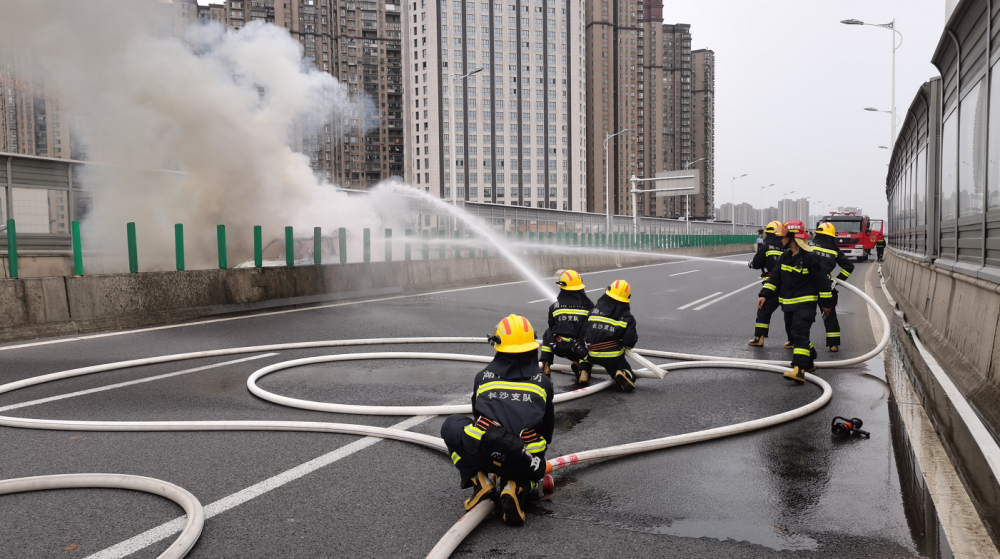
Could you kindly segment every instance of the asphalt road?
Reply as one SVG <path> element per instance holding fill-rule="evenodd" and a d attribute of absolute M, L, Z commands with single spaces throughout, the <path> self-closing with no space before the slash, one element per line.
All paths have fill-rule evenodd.
<path fill-rule="evenodd" d="M 740 556 L 917 557 L 919 530 L 908 527 L 890 434 L 889 395 L 879 358 L 862 366 L 819 373 L 834 386 L 833 402 L 809 417 L 761 432 L 557 471 L 554 497 L 530 505 L 527 525 L 514 529 L 490 518 L 457 550 L 457 557 Z M 422 557 L 463 512 L 458 475 L 444 454 L 406 443 L 383 440 L 352 453 L 355 436 L 303 433 L 98 433 L 4 429 L 0 429 L 0 478 L 79 472 L 126 473 L 160 478 L 188 489 L 206 506 L 217 506 L 190 557 Z M 485 335 L 508 313 L 524 314 L 542 329 L 547 304 L 529 283 L 516 283 L 168 328 L 0 350 L 0 381 L 6 382 L 77 367 L 182 352 L 273 343 L 352 338 Z M 172 420 L 225 419 L 328 421 L 390 426 L 407 418 L 351 416 L 290 409 L 257 399 L 244 387 L 247 376 L 264 365 L 300 357 L 360 351 L 442 351 L 491 353 L 487 344 L 315 349 L 195 360 L 89 375 L 0 395 L 0 407 L 253 357 L 260 358 L 4 411 L 7 416 L 88 420 Z M 775 374 L 743 370 L 697 369 L 671 373 L 664 381 L 642 380 L 633 395 L 607 391 L 557 407 L 557 429 L 548 456 L 726 425 L 790 410 L 819 397 L 819 387 L 792 385 Z M 754 283 L 756 274 L 740 266 L 716 262 L 690 261 L 583 275 L 588 289 L 598 289 L 619 278 L 631 282 L 641 347 L 722 356 L 786 359 L 781 318 L 776 314 L 766 348 L 751 348 L 756 286 L 699 309 L 705 303 Z M 87 557 L 180 516 L 180 508 L 155 496 L 114 490 L 71 490 L 0 496 L 0 557 Z M 378 360 L 314 365 L 269 374 L 260 385 L 287 396 L 356 404 L 437 404 L 466 398 L 477 366 L 471 364 Z M 861 354 L 876 345 L 865 306 L 856 296 L 842 292 L 839 310 L 844 338 L 840 359 Z M 834 415 L 862 417 L 872 439 L 846 442 L 830 438 L 829 423 Z M 173 536 L 140 548 L 132 557 L 156 557 L 173 541 Z M 328 463 L 296 478 L 286 472 L 325 455 Z M 412 430 L 438 436 L 443 416 L 418 423 Z M 240 505 L 210 505 L 255 486 Z M 861 287 L 870 264 L 860 264 L 851 281 Z M 571 377 L 558 375 L 557 390 L 572 389 Z M 822 323 L 815 324 L 812 339 L 823 345 Z M 262 491 L 258 484 L 277 475 L 280 481 Z"/>

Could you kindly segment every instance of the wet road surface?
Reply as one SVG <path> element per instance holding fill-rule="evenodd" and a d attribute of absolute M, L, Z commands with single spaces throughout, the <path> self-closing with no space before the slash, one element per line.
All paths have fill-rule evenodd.
<path fill-rule="evenodd" d="M 880 359 L 853 368 L 819 371 L 835 390 L 831 403 L 809 417 L 760 432 L 648 454 L 568 468 L 557 472 L 554 497 L 529 505 L 527 525 L 513 529 L 491 517 L 458 548 L 457 557 L 739 556 L 918 557 L 922 535 L 908 528 L 890 428 L 889 395 Z M 457 473 L 443 454 L 407 443 L 380 441 L 209 518 L 191 557 L 422 557 L 463 512 Z M 537 329 L 544 329 L 546 304 L 531 284 L 519 283 L 173 328 L 0 351 L 0 381 L 5 382 L 93 364 L 199 350 L 313 340 L 406 336 L 485 336 L 501 317 L 513 312 L 527 315 Z M 79 472 L 129 473 L 163 479 L 186 488 L 207 505 L 355 442 L 359 437 L 311 433 L 98 433 L 1 429 L 0 478 Z M 0 395 L 0 407 L 212 365 L 222 365 L 142 383 L 1 411 L 19 417 L 103 420 L 178 420 L 223 419 L 324 421 L 390 426 L 407 418 L 352 416 L 290 409 L 257 399 L 246 390 L 246 377 L 264 365 L 305 356 L 372 351 L 422 351 L 491 354 L 486 343 L 315 349 L 195 360 L 89 375 Z M 557 406 L 557 429 L 548 456 L 704 429 L 766 416 L 806 404 L 821 395 L 818 386 L 794 386 L 773 373 L 720 369 L 671 372 L 664 381 L 641 379 L 635 393 L 604 392 Z M 739 265 L 692 261 L 583 275 L 589 291 L 623 278 L 631 282 L 641 348 L 725 356 L 785 359 L 782 318 L 776 313 L 766 348 L 751 348 L 757 287 L 711 302 L 753 283 L 756 274 Z M 74 556 L 87 557 L 181 515 L 180 508 L 155 496 L 115 490 L 71 490 L 0 497 L 0 557 L 52 557 L 75 543 Z M 378 360 L 311 365 L 267 375 L 260 386 L 281 395 L 341 403 L 388 405 L 440 404 L 467 397 L 477 365 L 445 362 Z M 845 291 L 838 307 L 844 339 L 841 354 L 820 353 L 820 359 L 849 358 L 876 345 L 864 303 Z M 829 424 L 834 415 L 862 417 L 871 440 L 831 439 Z M 171 543 L 173 536 L 142 548 L 131 557 L 155 557 Z M 413 426 L 414 431 L 438 436 L 443 416 Z M 870 264 L 859 264 L 851 282 L 861 287 Z M 557 391 L 573 389 L 571 376 L 557 375 Z M 822 322 L 813 325 L 812 341 L 823 346 Z"/>

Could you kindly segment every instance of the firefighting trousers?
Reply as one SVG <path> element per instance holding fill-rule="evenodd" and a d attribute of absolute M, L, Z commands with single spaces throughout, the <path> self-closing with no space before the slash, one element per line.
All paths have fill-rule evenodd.
<path fill-rule="evenodd" d="M 832 293 L 832 301 L 829 303 L 831 310 L 828 316 L 823 316 L 823 320 L 826 332 L 826 347 L 839 346 L 841 341 L 841 335 L 839 321 L 836 312 L 836 306 L 838 302 L 838 293 L 835 288 Z"/>
<path fill-rule="evenodd" d="M 773 294 L 766 297 L 764 305 L 757 312 L 754 336 L 757 337 L 761 336 L 768 337 L 769 325 L 773 314 L 780 306 L 778 294 Z"/>
<path fill-rule="evenodd" d="M 791 363 L 792 368 L 797 366 L 803 369 L 813 369 L 813 360 L 818 355 L 810 340 L 810 330 L 816 316 L 817 306 L 799 304 L 795 310 L 784 313 L 787 337 L 794 344 L 793 357 Z"/>
<path fill-rule="evenodd" d="M 462 415 L 452 415 L 445 420 L 441 428 L 441 435 L 447 447 L 450 458 L 458 470 L 462 480 L 467 480 L 475 476 L 477 472 L 492 473 L 497 475 L 504 479 L 519 482 L 528 480 L 507 477 L 508 472 L 495 467 L 492 463 L 484 463 L 480 456 L 480 443 L 479 434 L 472 419 Z M 538 452 L 531 452 L 532 456 L 539 459 L 544 467 L 545 455 L 545 450 Z M 545 468 L 541 466 L 536 477 L 530 481 L 538 481 L 545 475 Z"/>
<path fill-rule="evenodd" d="M 543 336 L 543 341 L 540 353 L 540 361 L 544 363 L 553 363 L 556 356 L 561 357 L 573 362 L 577 362 L 581 359 L 577 352 L 577 347 L 584 347 L 581 342 L 576 342 L 560 336 L 554 336 L 547 330 Z"/>
<path fill-rule="evenodd" d="M 617 371 L 622 370 L 626 371 L 634 385 L 636 380 L 631 367 L 624 354 L 612 357 L 597 357 L 592 354 L 580 362 L 580 367 L 590 372 L 594 365 L 602 366 L 613 380 Z"/>

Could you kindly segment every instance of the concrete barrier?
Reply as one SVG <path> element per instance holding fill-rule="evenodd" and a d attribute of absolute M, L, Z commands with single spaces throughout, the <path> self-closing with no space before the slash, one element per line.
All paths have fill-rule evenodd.
<path fill-rule="evenodd" d="M 1000 434 L 1000 344 L 996 344 L 1000 320 L 1000 285 L 943 269 L 889 250 L 882 271 L 888 288 L 903 312 L 906 322 L 917 330 L 920 338 L 995 438 Z M 924 363 L 913 343 L 906 340 L 906 333 L 899 328 L 894 334 L 909 363 L 909 368 L 919 395 L 959 470 L 972 498 L 995 541 L 1000 541 L 1000 485 L 966 423 L 959 415 L 940 383 Z"/>
<path fill-rule="evenodd" d="M 523 280 L 512 263 L 500 257 L 474 258 L 357 263 L 314 266 L 252 268 L 54 277 L 0 280 L 0 342 L 110 329 L 131 328 L 269 308 L 286 307 L 426 291 L 478 284 Z M 634 254 L 560 253 L 554 246 L 552 252 L 523 257 L 533 268 L 549 275 L 559 269 L 572 268 L 583 272 L 663 262 L 662 258 Z M 729 245 L 656 251 L 669 254 L 711 256 L 744 253 L 754 250 L 753 245 Z"/>

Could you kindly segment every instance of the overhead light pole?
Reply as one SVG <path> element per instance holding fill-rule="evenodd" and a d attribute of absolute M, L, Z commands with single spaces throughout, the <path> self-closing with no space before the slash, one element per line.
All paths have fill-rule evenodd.
<path fill-rule="evenodd" d="M 605 176 L 606 174 L 605 189 L 606 221 L 606 234 L 610 235 L 612 223 L 610 197 L 609 181 L 610 177 L 609 161 L 608 154 L 609 140 L 615 136 L 631 131 L 630 127 L 610 135 L 605 132 L 605 138 L 603 142 L 604 152 Z"/>
<path fill-rule="evenodd" d="M 895 19 L 886 24 L 871 24 L 855 19 L 841 20 L 841 24 L 852 25 L 864 25 L 883 28 L 893 32 L 892 39 L 892 95 L 890 112 L 892 116 L 890 146 L 895 142 L 896 134 L 896 106 L 895 102 L 896 72 L 896 51 L 902 44 L 903 40 L 903 36 L 895 27 Z M 896 39 L 897 34 L 899 37 L 898 45 Z"/>
<path fill-rule="evenodd" d="M 732 232 L 735 236 L 735 191 L 734 186 L 735 180 L 748 176 L 745 172 L 744 174 L 737 176 L 732 177 L 731 186 L 731 194 L 732 224 Z"/>
<path fill-rule="evenodd" d="M 760 221 L 761 225 L 764 225 L 763 220 L 764 220 L 763 215 L 763 197 L 765 189 L 775 185 L 774 183 L 768 185 L 760 187 L 761 191 L 760 202 Z M 735 211 L 734 214 L 735 217 Z"/>
<path fill-rule="evenodd" d="M 779 201 L 779 206 L 782 199 L 783 201 L 787 195 L 795 193 L 797 191 L 792 191 L 786 192 L 782 194 L 782 198 Z M 781 221 L 783 222 L 787 221 L 784 217 L 784 212 L 782 212 L 780 206 L 779 209 L 779 216 L 781 217 Z"/>

